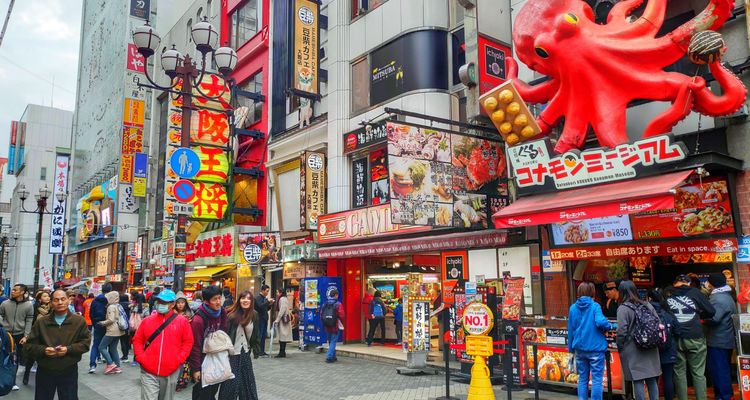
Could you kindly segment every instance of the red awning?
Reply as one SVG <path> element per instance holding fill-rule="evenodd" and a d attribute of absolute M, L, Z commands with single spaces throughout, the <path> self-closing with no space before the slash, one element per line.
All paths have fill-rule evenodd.
<path fill-rule="evenodd" d="M 319 257 L 327 259 L 360 257 L 380 255 L 417 253 L 437 251 L 501 246 L 507 244 L 508 238 L 506 231 L 481 231 L 479 232 L 457 233 L 444 235 L 376 242 L 340 246 L 322 247 L 317 250 Z"/>
<path fill-rule="evenodd" d="M 674 208 L 674 189 L 682 185 L 694 171 L 690 170 L 633 180 L 583 188 L 536 196 L 522 198 L 492 216 L 496 228 L 506 228 L 557 223 L 574 220 L 605 217 Z"/>

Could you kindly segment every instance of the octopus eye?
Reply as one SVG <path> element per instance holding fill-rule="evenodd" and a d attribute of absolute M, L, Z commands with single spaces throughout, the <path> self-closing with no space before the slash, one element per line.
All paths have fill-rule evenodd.
<path fill-rule="evenodd" d="M 536 49 L 535 50 L 536 54 L 542 58 L 546 58 L 545 59 L 549 57 L 549 53 L 543 48 L 538 46 L 534 48 Z"/>
<path fill-rule="evenodd" d="M 571 13 L 566 13 L 565 15 L 564 13 L 564 18 L 568 23 L 576 25 L 579 21 L 579 19 L 575 14 Z"/>

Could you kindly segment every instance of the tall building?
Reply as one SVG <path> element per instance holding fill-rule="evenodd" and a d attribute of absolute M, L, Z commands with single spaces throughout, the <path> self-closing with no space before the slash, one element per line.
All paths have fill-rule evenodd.
<path fill-rule="evenodd" d="M 109 280 L 118 287 L 124 285 L 132 275 L 128 273 L 139 266 L 140 252 L 146 229 L 143 201 L 133 183 L 133 168 L 146 169 L 138 163 L 146 161 L 145 156 L 137 156 L 148 152 L 150 128 L 150 92 L 137 85 L 145 82 L 144 72 L 146 67 L 132 42 L 131 35 L 132 28 L 155 18 L 155 2 L 117 2 L 94 0 L 83 3 L 76 109 L 73 141 L 66 269 L 81 278 L 92 278 L 96 281 Z"/>
<path fill-rule="evenodd" d="M 53 265 L 57 266 L 62 265 L 61 243 L 51 246 L 50 238 L 55 237 L 62 240 L 62 229 L 53 235 L 51 231 L 52 216 L 44 214 L 41 242 L 37 244 L 38 214 L 23 213 L 23 207 L 30 211 L 37 210 L 37 205 L 34 196 L 39 194 L 40 189 L 46 186 L 50 193 L 47 203 L 47 210 L 52 211 L 55 201 L 55 194 L 65 188 L 57 189 L 56 176 L 58 155 L 66 159 L 70 153 L 71 134 L 73 115 L 71 111 L 44 106 L 29 104 L 20 119 L 12 122 L 10 138 L 14 164 L 10 171 L 16 177 L 16 184 L 10 202 L 10 221 L 3 220 L 2 224 L 9 224 L 8 232 L 19 232 L 14 247 L 9 247 L 8 266 L 2 277 L 12 282 L 20 282 L 32 287 L 38 247 L 40 255 L 40 275 L 39 286 L 51 285 L 58 278 L 53 276 Z M 23 206 L 17 191 L 22 185 L 30 193 Z M 51 247 L 57 248 L 60 253 L 53 255 Z"/>

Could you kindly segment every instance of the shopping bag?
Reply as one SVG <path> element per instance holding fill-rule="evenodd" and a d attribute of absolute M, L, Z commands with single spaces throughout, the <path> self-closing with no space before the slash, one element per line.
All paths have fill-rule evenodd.
<path fill-rule="evenodd" d="M 219 352 L 206 354 L 201 366 L 201 379 L 202 387 L 205 387 L 223 382 L 235 378 L 230 366 L 228 351 Z"/>
<path fill-rule="evenodd" d="M 274 337 L 275 328 L 276 324 L 275 323 L 272 325 L 269 343 L 269 349 L 267 353 L 270 355 L 272 354 L 273 343 Z"/>

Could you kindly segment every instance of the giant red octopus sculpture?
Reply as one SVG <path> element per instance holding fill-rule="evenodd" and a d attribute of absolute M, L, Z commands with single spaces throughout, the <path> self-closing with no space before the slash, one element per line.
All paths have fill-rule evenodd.
<path fill-rule="evenodd" d="M 737 77 L 721 65 L 720 56 L 725 49 L 722 38 L 718 34 L 719 55 L 705 60 L 723 91 L 722 96 L 712 93 L 703 78 L 662 70 L 686 55 L 691 42 L 699 33 L 720 28 L 731 14 L 734 0 L 710 0 L 706 8 L 693 19 L 664 36 L 656 37 L 665 19 L 667 0 L 648 0 L 640 18 L 631 15 L 645 0 L 623 0 L 611 10 L 606 24 L 596 24 L 592 8 L 582 0 L 528 0 L 521 9 L 514 25 L 513 38 L 518 58 L 530 68 L 548 77 L 548 81 L 532 86 L 517 80 L 518 65 L 512 58 L 508 58 L 508 73 L 520 95 L 528 103 L 549 103 L 537 119 L 544 135 L 564 117 L 564 128 L 554 150 L 558 153 L 581 148 L 590 125 L 601 145 L 610 147 L 629 142 L 626 130 L 626 110 L 630 102 L 637 99 L 672 102 L 672 106 L 649 123 L 643 137 L 667 133 L 693 110 L 705 115 L 718 116 L 735 113 L 746 99 L 746 89 Z"/>

